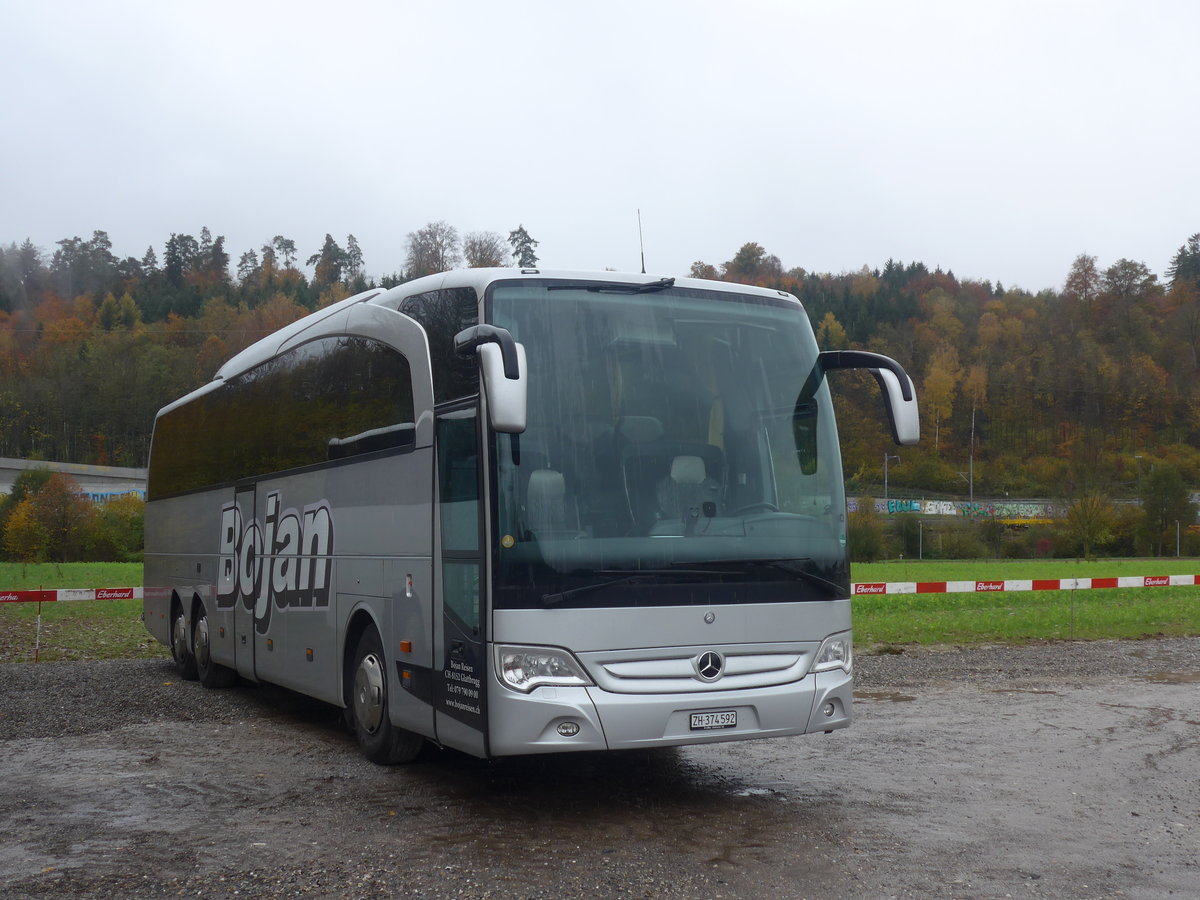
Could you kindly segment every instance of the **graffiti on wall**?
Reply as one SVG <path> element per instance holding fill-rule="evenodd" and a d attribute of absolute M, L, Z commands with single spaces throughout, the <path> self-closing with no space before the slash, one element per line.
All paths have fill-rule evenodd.
<path fill-rule="evenodd" d="M 1012 501 L 963 501 L 899 499 L 889 500 L 862 498 L 849 498 L 848 506 L 851 513 L 857 511 L 861 502 L 872 502 L 876 513 L 882 515 L 917 514 L 928 516 L 954 516 L 978 519 L 1031 520 L 1044 521 L 1063 517 L 1065 513 L 1057 504 L 1047 501 L 1026 500 Z"/>

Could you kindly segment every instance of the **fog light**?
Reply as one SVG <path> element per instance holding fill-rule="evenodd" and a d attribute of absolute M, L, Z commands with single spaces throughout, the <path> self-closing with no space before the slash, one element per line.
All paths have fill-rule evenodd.
<path fill-rule="evenodd" d="M 822 708 L 823 714 L 827 717 L 833 717 L 835 710 L 835 706 L 833 702 L 827 702 Z"/>
<path fill-rule="evenodd" d="M 557 727 L 557 732 L 564 737 L 572 737 L 578 734 L 580 730 L 578 723 L 567 721 L 560 723 Z"/>

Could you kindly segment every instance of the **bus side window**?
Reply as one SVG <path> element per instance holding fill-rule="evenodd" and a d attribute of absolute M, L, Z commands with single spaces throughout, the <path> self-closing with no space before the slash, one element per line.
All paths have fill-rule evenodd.
<path fill-rule="evenodd" d="M 213 391 L 160 417 L 155 427 L 155 465 L 149 489 L 155 498 L 382 450 L 402 450 L 415 446 L 415 418 L 411 371 L 407 359 L 392 347 L 363 337 L 326 337 L 301 345 L 227 382 Z"/>
<path fill-rule="evenodd" d="M 301 345 L 251 371 L 238 387 L 238 416 L 248 459 L 238 460 L 244 475 L 278 472 L 383 449 L 410 446 L 414 412 L 410 369 L 407 360 L 392 347 L 361 337 L 326 337 Z"/>
<path fill-rule="evenodd" d="M 447 414 L 439 418 L 438 429 L 439 500 L 441 508 L 443 550 L 477 554 L 480 546 L 479 531 L 478 448 L 474 410 Z"/>
<path fill-rule="evenodd" d="M 326 405 L 333 406 L 331 423 L 313 438 L 325 440 L 328 459 L 338 459 L 379 450 L 415 447 L 415 415 L 410 366 L 404 356 L 388 346 L 361 338 L 340 338 L 333 387 L 322 399 Z"/>
<path fill-rule="evenodd" d="M 478 298 L 473 288 L 455 288 L 428 292 L 404 298 L 398 310 L 419 322 L 424 328 L 428 336 L 435 393 L 435 402 L 439 404 L 477 394 L 479 390 L 479 374 L 478 363 L 474 355 L 466 356 L 457 353 L 454 346 L 454 336 L 464 329 L 478 324 Z"/>
<path fill-rule="evenodd" d="M 155 477 L 150 492 L 157 497 L 378 451 L 411 449 L 415 443 L 415 414 L 410 366 L 403 355 L 385 344 L 359 337 L 329 337 L 303 344 L 227 382 L 213 392 L 160 418 L 158 428 Z"/>
<path fill-rule="evenodd" d="M 445 607 L 477 635 L 481 626 L 480 593 L 480 525 L 477 418 L 474 408 L 441 414 L 437 422 L 439 500 L 443 563 L 443 594 Z"/>

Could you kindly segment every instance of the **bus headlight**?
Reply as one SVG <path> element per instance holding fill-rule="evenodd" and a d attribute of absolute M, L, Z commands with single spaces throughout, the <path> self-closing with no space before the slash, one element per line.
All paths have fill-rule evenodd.
<path fill-rule="evenodd" d="M 555 648 L 496 645 L 497 670 L 500 679 L 506 686 L 524 692 L 529 692 L 540 686 L 590 686 L 592 682 L 582 667 L 569 652 Z"/>
<path fill-rule="evenodd" d="M 822 643 L 810 668 L 813 673 L 838 669 L 843 669 L 848 675 L 852 668 L 852 633 L 848 631 L 829 636 Z"/>

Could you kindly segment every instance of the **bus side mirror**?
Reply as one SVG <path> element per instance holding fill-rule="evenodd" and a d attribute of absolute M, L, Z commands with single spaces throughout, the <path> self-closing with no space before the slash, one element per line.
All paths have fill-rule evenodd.
<path fill-rule="evenodd" d="M 871 372 L 881 388 L 894 440 L 898 445 L 912 445 L 918 443 L 920 432 L 919 411 L 913 383 L 901 365 L 891 358 L 870 352 L 848 350 L 820 352 L 805 390 L 814 392 L 825 372 L 834 369 L 864 368 Z"/>
<path fill-rule="evenodd" d="M 455 336 L 455 349 L 462 354 L 474 353 L 478 356 L 487 402 L 490 424 L 496 432 L 518 434 L 526 430 L 527 400 L 526 360 L 524 347 L 515 341 L 506 329 L 484 324 L 466 329 Z"/>
<path fill-rule="evenodd" d="M 919 442 L 920 430 L 918 407 L 912 384 L 906 373 L 902 373 L 903 381 L 891 369 L 869 369 L 880 386 L 885 402 L 895 443 L 899 445 L 914 445 Z M 905 385 L 908 389 L 906 397 Z"/>

